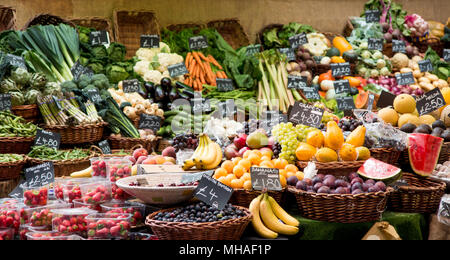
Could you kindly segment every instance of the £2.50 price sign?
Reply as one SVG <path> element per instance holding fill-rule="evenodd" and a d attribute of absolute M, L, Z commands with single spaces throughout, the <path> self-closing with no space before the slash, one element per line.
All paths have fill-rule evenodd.
<path fill-rule="evenodd" d="M 438 109 L 442 107 L 446 104 L 445 100 L 439 88 L 436 88 L 431 91 L 430 91 L 425 94 L 419 99 L 417 101 L 417 109 L 419 113 L 420 116 L 427 114 Z"/>

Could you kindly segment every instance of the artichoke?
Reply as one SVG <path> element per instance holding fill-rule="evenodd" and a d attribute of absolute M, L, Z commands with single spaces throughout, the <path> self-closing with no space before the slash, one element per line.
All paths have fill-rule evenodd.
<path fill-rule="evenodd" d="M 14 91 L 20 91 L 18 87 L 17 86 L 16 82 L 9 78 L 5 78 L 0 84 L 0 92 L 3 93 L 8 93 Z"/>
<path fill-rule="evenodd" d="M 26 70 L 26 69 L 19 67 L 11 72 L 11 79 L 16 82 L 17 85 L 21 87 L 18 88 L 20 88 L 28 84 L 31 78 L 31 75 L 33 75 Z"/>
<path fill-rule="evenodd" d="M 48 82 L 47 84 L 46 82 L 45 88 L 43 92 L 43 93 L 45 96 L 50 95 L 57 95 L 61 92 L 61 88 L 59 84 L 54 82 Z"/>
<path fill-rule="evenodd" d="M 42 94 L 39 90 L 34 89 L 30 89 L 25 95 L 25 100 L 26 104 L 32 105 L 30 104 L 35 104 L 37 103 L 37 99 L 39 95 L 43 95 Z"/>
<path fill-rule="evenodd" d="M 25 99 L 23 94 L 21 92 L 13 91 L 14 92 L 10 92 L 11 98 L 11 104 L 13 107 L 16 106 L 20 106 L 24 104 L 25 103 Z"/>
<path fill-rule="evenodd" d="M 38 89 L 42 91 L 45 86 L 47 82 L 45 75 L 41 73 L 34 73 L 31 78 L 30 81 L 30 86 L 33 88 Z"/>

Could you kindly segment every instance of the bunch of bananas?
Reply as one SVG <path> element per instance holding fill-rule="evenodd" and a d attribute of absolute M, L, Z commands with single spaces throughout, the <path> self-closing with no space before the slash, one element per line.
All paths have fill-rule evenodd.
<path fill-rule="evenodd" d="M 265 193 L 259 196 L 253 200 L 250 204 L 249 209 L 251 212 L 253 217 L 252 220 L 252 224 L 255 230 L 261 237 L 269 239 L 274 239 L 278 237 L 278 234 L 289 235 L 296 235 L 299 231 L 299 221 L 291 216 L 270 196 Z M 280 219 L 283 223 L 279 222 Z"/>
<path fill-rule="evenodd" d="M 185 161 L 184 162 L 182 167 L 185 171 L 195 167 L 199 170 L 208 170 L 215 169 L 221 163 L 223 156 L 222 150 L 219 144 L 213 142 L 206 134 L 201 134 L 199 137 L 199 144 L 197 148 L 191 158 Z"/>

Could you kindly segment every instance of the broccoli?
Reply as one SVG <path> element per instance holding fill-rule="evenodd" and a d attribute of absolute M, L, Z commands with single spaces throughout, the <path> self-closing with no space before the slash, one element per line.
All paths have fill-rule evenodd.
<path fill-rule="evenodd" d="M 92 83 L 90 82 L 92 81 L 90 76 L 86 74 L 84 74 L 80 76 L 78 82 L 78 87 L 81 89 L 83 89 Z"/>
<path fill-rule="evenodd" d="M 73 92 L 73 91 L 78 89 L 78 87 L 75 82 L 71 81 L 66 81 L 60 84 L 60 85 L 63 92 Z"/>
<path fill-rule="evenodd" d="M 109 79 L 103 74 L 96 74 L 92 76 L 92 84 L 100 90 L 104 89 L 106 90 L 110 88 Z"/>

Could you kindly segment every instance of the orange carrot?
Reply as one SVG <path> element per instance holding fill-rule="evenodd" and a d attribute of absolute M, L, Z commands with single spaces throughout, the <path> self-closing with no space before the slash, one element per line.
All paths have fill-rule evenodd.
<path fill-rule="evenodd" d="M 222 78 L 222 76 L 219 70 L 218 72 L 217 70 L 216 75 L 217 78 Z"/>
<path fill-rule="evenodd" d="M 193 59 L 191 63 L 190 61 L 190 65 L 188 68 L 187 66 L 189 73 L 193 74 L 192 73 L 196 64 L 196 61 L 194 60 Z"/>
<path fill-rule="evenodd" d="M 223 71 L 220 72 L 222 76 L 222 78 L 227 79 L 228 78 L 225 72 Z"/>
<path fill-rule="evenodd" d="M 205 77 L 204 75 L 207 75 L 203 73 L 200 73 L 200 80 L 202 84 L 206 84 Z"/>
<path fill-rule="evenodd" d="M 191 61 L 191 59 L 192 55 L 189 51 L 186 56 L 185 63 L 186 68 L 189 68 L 189 65 Z"/>
<path fill-rule="evenodd" d="M 208 61 L 208 58 L 204 56 L 204 54 L 200 52 L 198 52 L 199 57 L 203 59 L 204 61 Z"/>
<path fill-rule="evenodd" d="M 197 62 L 198 66 L 199 64 L 201 68 L 204 69 L 203 66 L 202 62 L 197 52 L 192 52 L 194 58 Z"/>
<path fill-rule="evenodd" d="M 210 64 L 208 62 L 204 62 L 204 66 L 206 69 L 206 75 L 209 80 L 209 84 L 213 84 L 212 83 L 214 80 L 214 74 L 212 72 Z"/>
<path fill-rule="evenodd" d="M 218 63 L 212 55 L 208 55 L 208 58 L 211 63 L 215 66 L 221 70 L 223 70 L 222 66 Z"/>
<path fill-rule="evenodd" d="M 203 87 L 203 86 L 199 79 L 197 79 L 198 90 L 201 91 L 202 91 Z"/>

